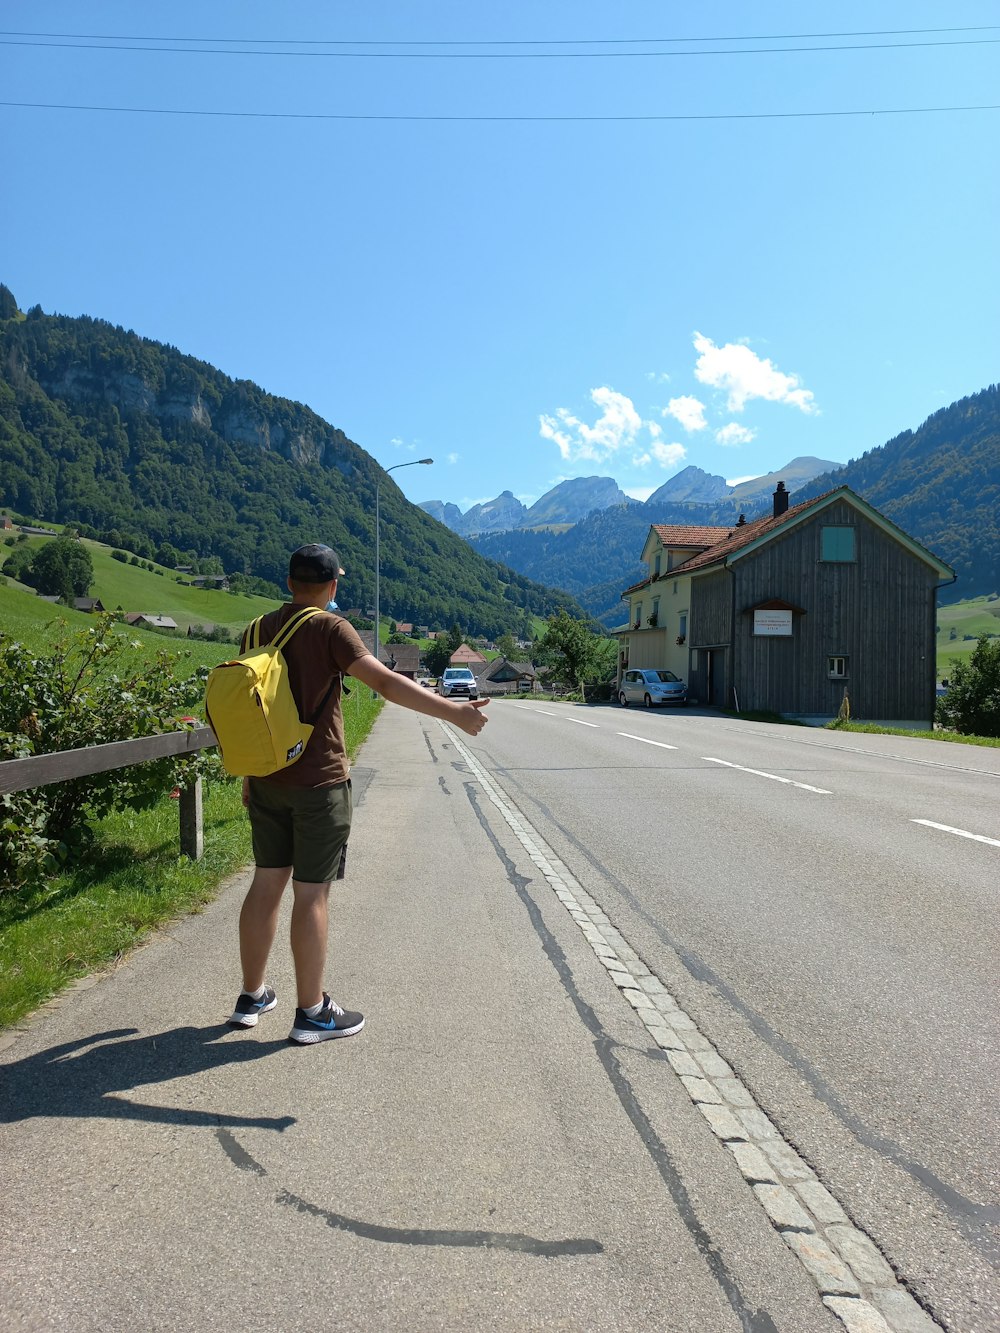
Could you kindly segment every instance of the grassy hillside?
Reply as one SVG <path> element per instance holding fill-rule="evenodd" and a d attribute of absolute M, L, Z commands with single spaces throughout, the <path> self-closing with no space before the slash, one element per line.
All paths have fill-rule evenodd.
<path fill-rule="evenodd" d="M 95 580 L 88 595 L 100 599 L 106 609 L 168 616 L 176 620 L 180 629 L 185 632 L 190 625 L 219 625 L 240 631 L 254 617 L 273 608 L 276 601 L 248 595 L 184 586 L 191 576 L 181 576 L 171 569 L 154 565 L 156 573 L 112 559 L 111 547 L 95 541 L 84 540 L 83 544 L 90 554 L 94 566 Z M 37 549 L 52 539 L 45 537 L 29 537 L 27 543 L 28 549 Z M 13 548 L 3 545 L 0 549 L 0 565 Z"/>
<path fill-rule="evenodd" d="M 937 657 L 937 668 L 939 677 L 947 677 L 950 662 L 958 660 L 966 660 L 973 650 L 979 637 L 984 633 L 996 637 L 1000 637 L 1000 597 L 994 594 L 988 597 L 981 597 L 939 607 L 937 617 L 938 632 L 936 641 Z"/>

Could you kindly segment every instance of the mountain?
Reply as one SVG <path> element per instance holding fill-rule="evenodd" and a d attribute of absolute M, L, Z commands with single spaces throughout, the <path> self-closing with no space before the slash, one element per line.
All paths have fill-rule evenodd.
<path fill-rule="evenodd" d="M 729 497 L 742 503 L 768 501 L 779 480 L 784 480 L 787 490 L 792 492 L 819 476 L 834 473 L 844 466 L 839 462 L 809 457 L 797 457 L 781 468 L 729 488 Z"/>
<path fill-rule="evenodd" d="M 663 502 L 682 502 L 711 503 L 725 498 L 729 490 L 728 484 L 723 477 L 710 474 L 695 465 L 689 465 L 671 478 L 649 496 L 646 503 L 652 504 Z"/>
<path fill-rule="evenodd" d="M 842 467 L 829 471 L 794 489 L 794 481 L 787 482 L 793 504 L 845 483 L 956 570 L 957 582 L 939 593 L 942 603 L 1000 591 L 1000 388 L 992 386 L 935 414 L 915 431 L 908 431 Z M 760 516 L 771 504 L 769 492 L 787 473 L 782 469 L 768 475 L 766 491 L 748 495 L 733 487 L 712 504 L 670 499 L 669 483 L 641 506 L 618 507 L 592 514 L 565 532 L 522 531 L 491 534 L 472 541 L 478 551 L 537 580 L 567 589 L 594 616 L 609 627 L 623 621 L 619 592 L 645 575 L 638 557 L 651 524 L 731 525 L 743 511 L 748 519 Z M 797 459 L 786 470 L 790 479 L 796 467 L 808 473 L 819 460 Z M 706 473 L 680 485 L 697 495 Z M 600 552 L 600 582 L 593 582 L 595 552 Z"/>
<path fill-rule="evenodd" d="M 442 627 L 457 623 L 470 632 L 491 635 L 528 630 L 532 616 L 546 616 L 561 608 L 581 616 L 579 605 L 566 593 L 545 588 L 472 552 L 467 544 L 408 501 L 374 460 L 347 436 L 300 403 L 271 396 L 251 382 L 234 380 L 204 362 L 100 320 L 46 315 L 36 306 L 23 316 L 8 289 L 0 287 L 0 504 L 22 514 L 76 526 L 86 535 L 165 562 L 215 557 L 227 573 L 244 572 L 283 588 L 289 551 L 308 541 L 328 541 L 337 548 L 346 569 L 339 595 L 342 605 L 366 607 L 374 598 L 374 519 L 376 486 L 381 490 L 381 607 L 397 618 Z"/>
<path fill-rule="evenodd" d="M 571 478 L 556 485 L 529 508 L 521 526 L 531 527 L 549 524 L 572 524 L 584 518 L 593 511 L 606 509 L 634 502 L 621 490 L 612 478 L 599 477 Z"/>
<path fill-rule="evenodd" d="M 456 506 L 435 500 L 421 502 L 419 507 L 463 537 L 474 537 L 482 534 L 550 524 L 572 524 L 596 510 L 631 502 L 612 478 L 590 477 L 570 479 L 559 483 L 528 508 L 507 489 L 493 500 L 473 506 L 463 514 Z"/>
<path fill-rule="evenodd" d="M 504 529 L 518 526 L 526 511 L 524 504 L 515 498 L 511 491 L 506 490 L 494 500 L 473 506 L 460 518 L 460 526 L 454 529 L 462 535 L 467 535 Z"/>

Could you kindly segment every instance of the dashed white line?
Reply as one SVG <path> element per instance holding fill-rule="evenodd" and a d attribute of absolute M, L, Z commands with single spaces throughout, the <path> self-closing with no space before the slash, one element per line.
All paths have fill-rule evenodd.
<path fill-rule="evenodd" d="M 721 765 L 747 773 L 755 775 L 819 794 L 833 794 L 829 790 L 816 787 L 763 771 L 750 768 L 716 758 L 702 756 L 704 761 Z"/>
<path fill-rule="evenodd" d="M 675 750 L 679 747 L 676 746 L 627 733 L 615 733 L 621 737 L 634 740 L 651 745 L 670 750 Z"/>
<path fill-rule="evenodd" d="M 921 819 L 913 819 L 912 822 L 979 842 L 992 846 L 1000 847 L 1000 839 L 996 839 L 932 821 Z"/>
<path fill-rule="evenodd" d="M 581 719 L 570 717 L 564 718 L 564 720 L 589 727 L 599 729 L 599 725 Z"/>

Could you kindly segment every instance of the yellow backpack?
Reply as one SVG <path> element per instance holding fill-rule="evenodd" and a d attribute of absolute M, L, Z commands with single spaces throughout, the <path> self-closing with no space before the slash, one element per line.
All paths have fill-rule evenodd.
<path fill-rule="evenodd" d="M 266 776 L 287 767 L 299 760 L 312 734 L 315 725 L 340 677 L 335 675 L 329 690 L 310 721 L 301 721 L 289 684 L 287 664 L 281 651 L 301 625 L 321 612 L 313 606 L 292 617 L 268 645 L 259 645 L 261 617 L 252 622 L 244 637 L 247 650 L 235 659 L 221 663 L 210 671 L 206 685 L 205 703 L 206 717 L 216 736 L 226 771 L 235 776 Z"/>

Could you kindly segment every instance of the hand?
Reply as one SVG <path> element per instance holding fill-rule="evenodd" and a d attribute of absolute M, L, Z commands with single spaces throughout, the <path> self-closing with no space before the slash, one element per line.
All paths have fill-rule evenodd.
<path fill-rule="evenodd" d="M 469 700 L 465 703 L 456 703 L 456 713 L 453 720 L 457 726 L 471 736 L 477 736 L 486 725 L 488 718 L 482 711 L 489 703 L 488 699 Z"/>
<path fill-rule="evenodd" d="M 250 791 L 249 781 L 249 777 L 244 777 L 242 781 L 242 803 L 244 807 L 248 807 Z"/>

